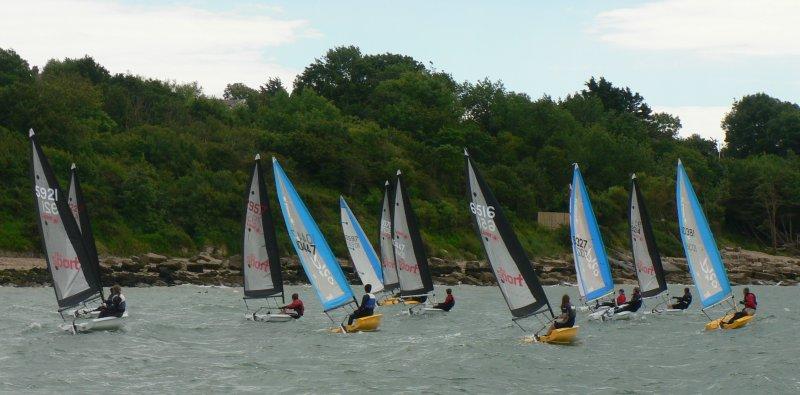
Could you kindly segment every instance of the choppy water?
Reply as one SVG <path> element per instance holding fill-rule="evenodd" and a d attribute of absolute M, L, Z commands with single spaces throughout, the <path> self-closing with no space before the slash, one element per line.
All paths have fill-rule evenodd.
<path fill-rule="evenodd" d="M 752 287 L 759 297 L 759 320 L 739 331 L 702 332 L 706 320 L 696 309 L 683 316 L 660 317 L 650 316 L 634 322 L 590 323 L 580 313 L 581 341 L 576 347 L 520 343 L 522 332 L 510 323 L 509 315 L 497 287 L 454 286 L 457 303 L 455 310 L 443 317 L 406 316 L 400 306 L 383 308 L 384 321 L 380 332 L 337 336 L 321 330 L 329 325 L 309 287 L 290 287 L 289 292 L 298 291 L 307 304 L 307 315 L 301 321 L 282 324 L 244 322 L 240 289 L 184 286 L 169 288 L 126 289 L 131 314 L 126 331 L 73 335 L 60 332 L 51 288 L 0 288 L 0 390 L 7 392 L 33 391 L 38 392 L 226 392 L 347 393 L 372 391 L 380 393 L 508 393 L 720 393 L 742 392 L 789 393 L 800 391 L 799 349 L 800 343 L 800 288 Z M 557 300 L 565 290 L 575 297 L 575 288 L 546 287 L 551 300 Z"/>

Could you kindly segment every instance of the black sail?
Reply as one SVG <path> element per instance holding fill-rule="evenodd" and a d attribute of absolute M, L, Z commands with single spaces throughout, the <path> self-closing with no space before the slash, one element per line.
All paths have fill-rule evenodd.
<path fill-rule="evenodd" d="M 271 214 L 265 182 L 259 155 L 257 154 L 247 191 L 247 201 L 244 214 L 243 235 L 243 260 L 244 294 L 245 298 L 262 298 L 283 293 L 283 288 L 281 268 L 274 225 Z"/>
<path fill-rule="evenodd" d="M 467 177 L 467 185 L 470 202 L 469 207 L 472 214 L 474 228 L 483 245 L 486 256 L 491 266 L 501 291 L 513 316 L 520 318 L 547 311 L 552 315 L 552 310 L 539 280 L 516 235 L 491 190 L 475 167 L 469 155 L 465 149 L 465 157 Z"/>
<path fill-rule="evenodd" d="M 78 225 L 83 238 L 85 247 L 93 266 L 91 272 L 95 277 L 94 281 L 98 284 L 102 284 L 100 276 L 100 267 L 98 255 L 87 206 L 84 197 L 76 165 L 72 163 L 70 174 L 69 195 L 69 205 L 72 213 Z M 102 286 L 101 288 L 101 296 L 102 294 Z"/>
<path fill-rule="evenodd" d="M 653 233 L 649 215 L 644 200 L 637 183 L 636 176 L 632 175 L 631 188 L 629 199 L 629 220 L 632 255 L 639 285 L 643 297 L 653 297 L 667 290 L 667 286 L 664 271 Z"/>
<path fill-rule="evenodd" d="M 100 294 L 101 287 L 93 270 L 94 264 L 87 250 L 77 222 L 72 214 L 64 191 L 61 189 L 48 161 L 31 129 L 30 140 L 32 148 L 30 177 L 32 181 L 32 190 L 36 205 L 38 218 L 37 222 L 48 267 L 52 277 L 58 305 L 61 310 L 73 307 Z"/>
<path fill-rule="evenodd" d="M 432 278 L 429 270 L 427 258 L 419 231 L 416 218 L 408 197 L 403 186 L 401 172 L 398 170 L 395 192 L 392 220 L 392 226 L 395 256 L 400 285 L 401 296 L 420 295 L 427 294 L 433 290 Z"/>

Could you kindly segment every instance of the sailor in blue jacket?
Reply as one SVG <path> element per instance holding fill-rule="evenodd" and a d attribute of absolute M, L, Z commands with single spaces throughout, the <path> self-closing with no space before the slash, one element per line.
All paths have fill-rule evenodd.
<path fill-rule="evenodd" d="M 355 319 L 368 316 L 373 315 L 377 300 L 374 294 L 371 293 L 371 284 L 366 284 L 364 288 L 365 293 L 358 308 L 350 315 L 348 321 L 348 325 L 352 325 L 352 324 Z"/>

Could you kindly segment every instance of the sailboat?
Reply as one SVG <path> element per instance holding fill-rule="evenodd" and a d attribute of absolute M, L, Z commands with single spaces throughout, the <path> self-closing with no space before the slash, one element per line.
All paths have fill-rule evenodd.
<path fill-rule="evenodd" d="M 730 312 L 736 310 L 731 288 L 721 256 L 707 220 L 683 165 L 679 159 L 677 168 L 676 195 L 680 233 L 688 264 L 697 291 L 701 299 L 702 311 L 710 321 L 706 326 L 707 331 L 720 328 L 720 323 L 723 319 L 727 321 L 733 313 L 724 315 L 724 317 L 712 320 L 706 311 L 716 306 L 727 304 Z M 728 325 L 721 325 L 725 329 L 734 329 L 746 325 L 754 316 L 745 316 Z"/>
<path fill-rule="evenodd" d="M 246 310 L 245 318 L 253 321 L 270 322 L 287 322 L 293 319 L 290 315 L 280 312 L 280 306 L 285 303 L 281 268 L 274 225 L 272 219 L 265 180 L 263 174 L 260 155 L 256 154 L 254 161 L 254 165 L 247 191 L 247 197 L 243 225 L 243 260 L 242 265 L 244 302 Z M 248 305 L 249 300 L 264 300 L 264 304 L 253 309 Z"/>
<path fill-rule="evenodd" d="M 431 312 L 442 312 L 442 310 L 429 307 L 425 307 L 420 310 L 416 308 L 433 296 L 433 284 L 424 247 L 418 227 L 416 217 L 411 206 L 409 198 L 403 186 L 402 173 L 398 169 L 396 186 L 394 196 L 394 205 L 392 215 L 392 225 L 394 252 L 397 264 L 400 289 L 400 294 L 404 304 L 411 306 L 409 313 L 433 311 Z"/>
<path fill-rule="evenodd" d="M 526 255 L 511 226 L 491 190 L 475 167 L 467 151 L 465 150 L 468 192 L 470 199 L 469 207 L 473 217 L 474 228 L 481 241 L 499 287 L 511 313 L 513 322 L 525 331 L 519 321 L 531 317 L 540 317 L 549 315 L 549 322 L 556 318 L 530 261 Z M 550 335 L 540 337 L 540 341 L 552 343 L 571 343 L 577 336 L 578 326 L 556 329 Z"/>
<path fill-rule="evenodd" d="M 356 304 L 354 294 L 325 238 L 292 184 L 277 160 L 273 156 L 273 168 L 277 194 L 280 205 L 290 239 L 306 274 L 320 301 L 325 314 L 337 328 L 332 329 L 344 332 L 367 331 L 373 331 L 378 329 L 382 316 L 378 314 L 357 319 L 352 325 L 345 325 L 344 322 Z M 330 314 L 337 310 L 343 310 L 344 316 L 341 322 L 337 322 Z"/>
<path fill-rule="evenodd" d="M 358 221 L 342 196 L 340 196 L 340 204 L 341 224 L 350 256 L 358 276 L 364 285 L 371 284 L 373 292 L 379 292 L 384 289 L 381 263 L 377 255 Z"/>
<path fill-rule="evenodd" d="M 380 257 L 383 277 L 384 291 L 389 294 L 380 299 L 378 303 L 380 306 L 399 304 L 399 297 L 392 296 L 393 292 L 399 289 L 399 281 L 394 249 L 392 231 L 392 206 L 390 202 L 391 192 L 391 187 L 389 181 L 387 180 L 384 187 L 384 195 L 382 203 L 382 208 L 380 220 L 379 238 L 380 244 Z"/>
<path fill-rule="evenodd" d="M 591 306 L 590 303 L 597 301 L 613 293 L 614 285 L 607 256 L 585 184 L 577 164 L 573 165 L 573 179 L 570 192 L 570 224 L 571 240 L 576 273 L 580 295 L 587 307 L 594 310 L 588 317 L 592 319 L 602 319 L 609 307 L 597 306 Z M 623 313 L 616 318 L 622 318 L 628 315 Z"/>
<path fill-rule="evenodd" d="M 64 322 L 59 328 L 73 333 L 94 331 L 119 329 L 128 315 L 127 310 L 122 317 L 112 317 L 96 318 L 98 314 L 93 307 L 103 300 L 99 269 L 99 264 L 86 208 L 75 167 L 72 168 L 71 181 L 72 186 L 64 199 L 64 194 L 44 153 L 39 145 L 32 128 L 29 133 L 32 148 L 31 165 L 31 176 L 39 220 L 37 221 L 47 265 L 52 277 L 59 312 Z M 68 199 L 72 200 L 75 210 L 71 208 Z M 82 225 L 85 233 L 80 233 Z M 92 245 L 87 247 L 89 241 Z"/>
<path fill-rule="evenodd" d="M 631 188 L 629 198 L 629 224 L 632 256 L 639 286 L 643 299 L 651 299 L 663 294 L 667 291 L 667 285 L 663 268 L 653 232 L 649 216 L 643 196 L 638 186 L 636 175 L 634 173 L 631 177 Z M 652 312 L 683 312 L 683 310 L 667 309 L 653 309 Z M 666 299 L 659 304 L 666 305 Z"/>

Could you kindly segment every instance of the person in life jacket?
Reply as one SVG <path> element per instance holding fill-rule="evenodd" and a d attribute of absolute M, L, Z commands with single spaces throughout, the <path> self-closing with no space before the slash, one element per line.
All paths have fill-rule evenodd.
<path fill-rule="evenodd" d="M 678 309 L 683 310 L 688 308 L 692 301 L 692 295 L 689 288 L 687 286 L 684 290 L 684 295 L 680 297 L 671 297 L 677 300 L 677 302 L 669 305 L 669 308 L 674 309 Z"/>
<path fill-rule="evenodd" d="M 632 296 L 631 300 L 620 305 L 614 309 L 614 314 L 626 311 L 634 312 L 638 311 L 642 304 L 642 298 L 641 293 L 639 287 L 634 287 Z"/>
<path fill-rule="evenodd" d="M 435 305 L 432 307 L 446 311 L 450 311 L 454 306 L 455 302 L 455 300 L 452 294 L 452 289 L 447 287 L 446 291 L 446 295 L 447 295 L 444 301 Z"/>
<path fill-rule="evenodd" d="M 98 318 L 111 317 L 121 317 L 126 310 L 126 300 L 119 285 L 113 285 L 110 289 L 110 294 L 106 301 L 99 306 L 96 310 L 100 312 Z"/>
<path fill-rule="evenodd" d="M 575 310 L 570 301 L 569 295 L 565 294 L 562 296 L 561 311 L 561 315 L 555 318 L 546 335 L 547 336 L 551 335 L 555 329 L 574 327 L 576 316 Z"/>
<path fill-rule="evenodd" d="M 618 292 L 619 293 L 615 301 L 607 301 L 602 303 L 598 303 L 597 302 L 596 307 L 606 306 L 607 307 L 615 307 L 620 306 L 623 304 L 625 304 L 627 299 L 625 294 L 624 289 L 620 288 Z"/>
<path fill-rule="evenodd" d="M 298 319 L 303 316 L 304 312 L 304 306 L 303 302 L 299 299 L 299 295 L 296 293 L 292 293 L 292 301 L 291 303 L 281 307 L 281 311 L 285 314 L 291 315 L 290 316 L 295 319 Z M 294 312 L 290 312 L 287 310 L 294 310 Z"/>
<path fill-rule="evenodd" d="M 372 288 L 371 284 L 366 284 L 364 288 L 365 293 L 358 308 L 350 315 L 348 321 L 348 325 L 352 325 L 352 324 L 355 319 L 368 316 L 373 315 L 376 304 L 376 299 L 375 295 L 370 292 Z"/>
<path fill-rule="evenodd" d="M 751 316 L 755 314 L 757 307 L 757 302 L 756 295 L 750 292 L 749 288 L 745 287 L 743 291 L 744 299 L 739 303 L 745 306 L 741 311 L 735 312 L 731 318 L 727 321 L 723 320 L 720 321 L 720 327 L 724 324 L 730 324 L 739 319 L 746 316 Z"/>

